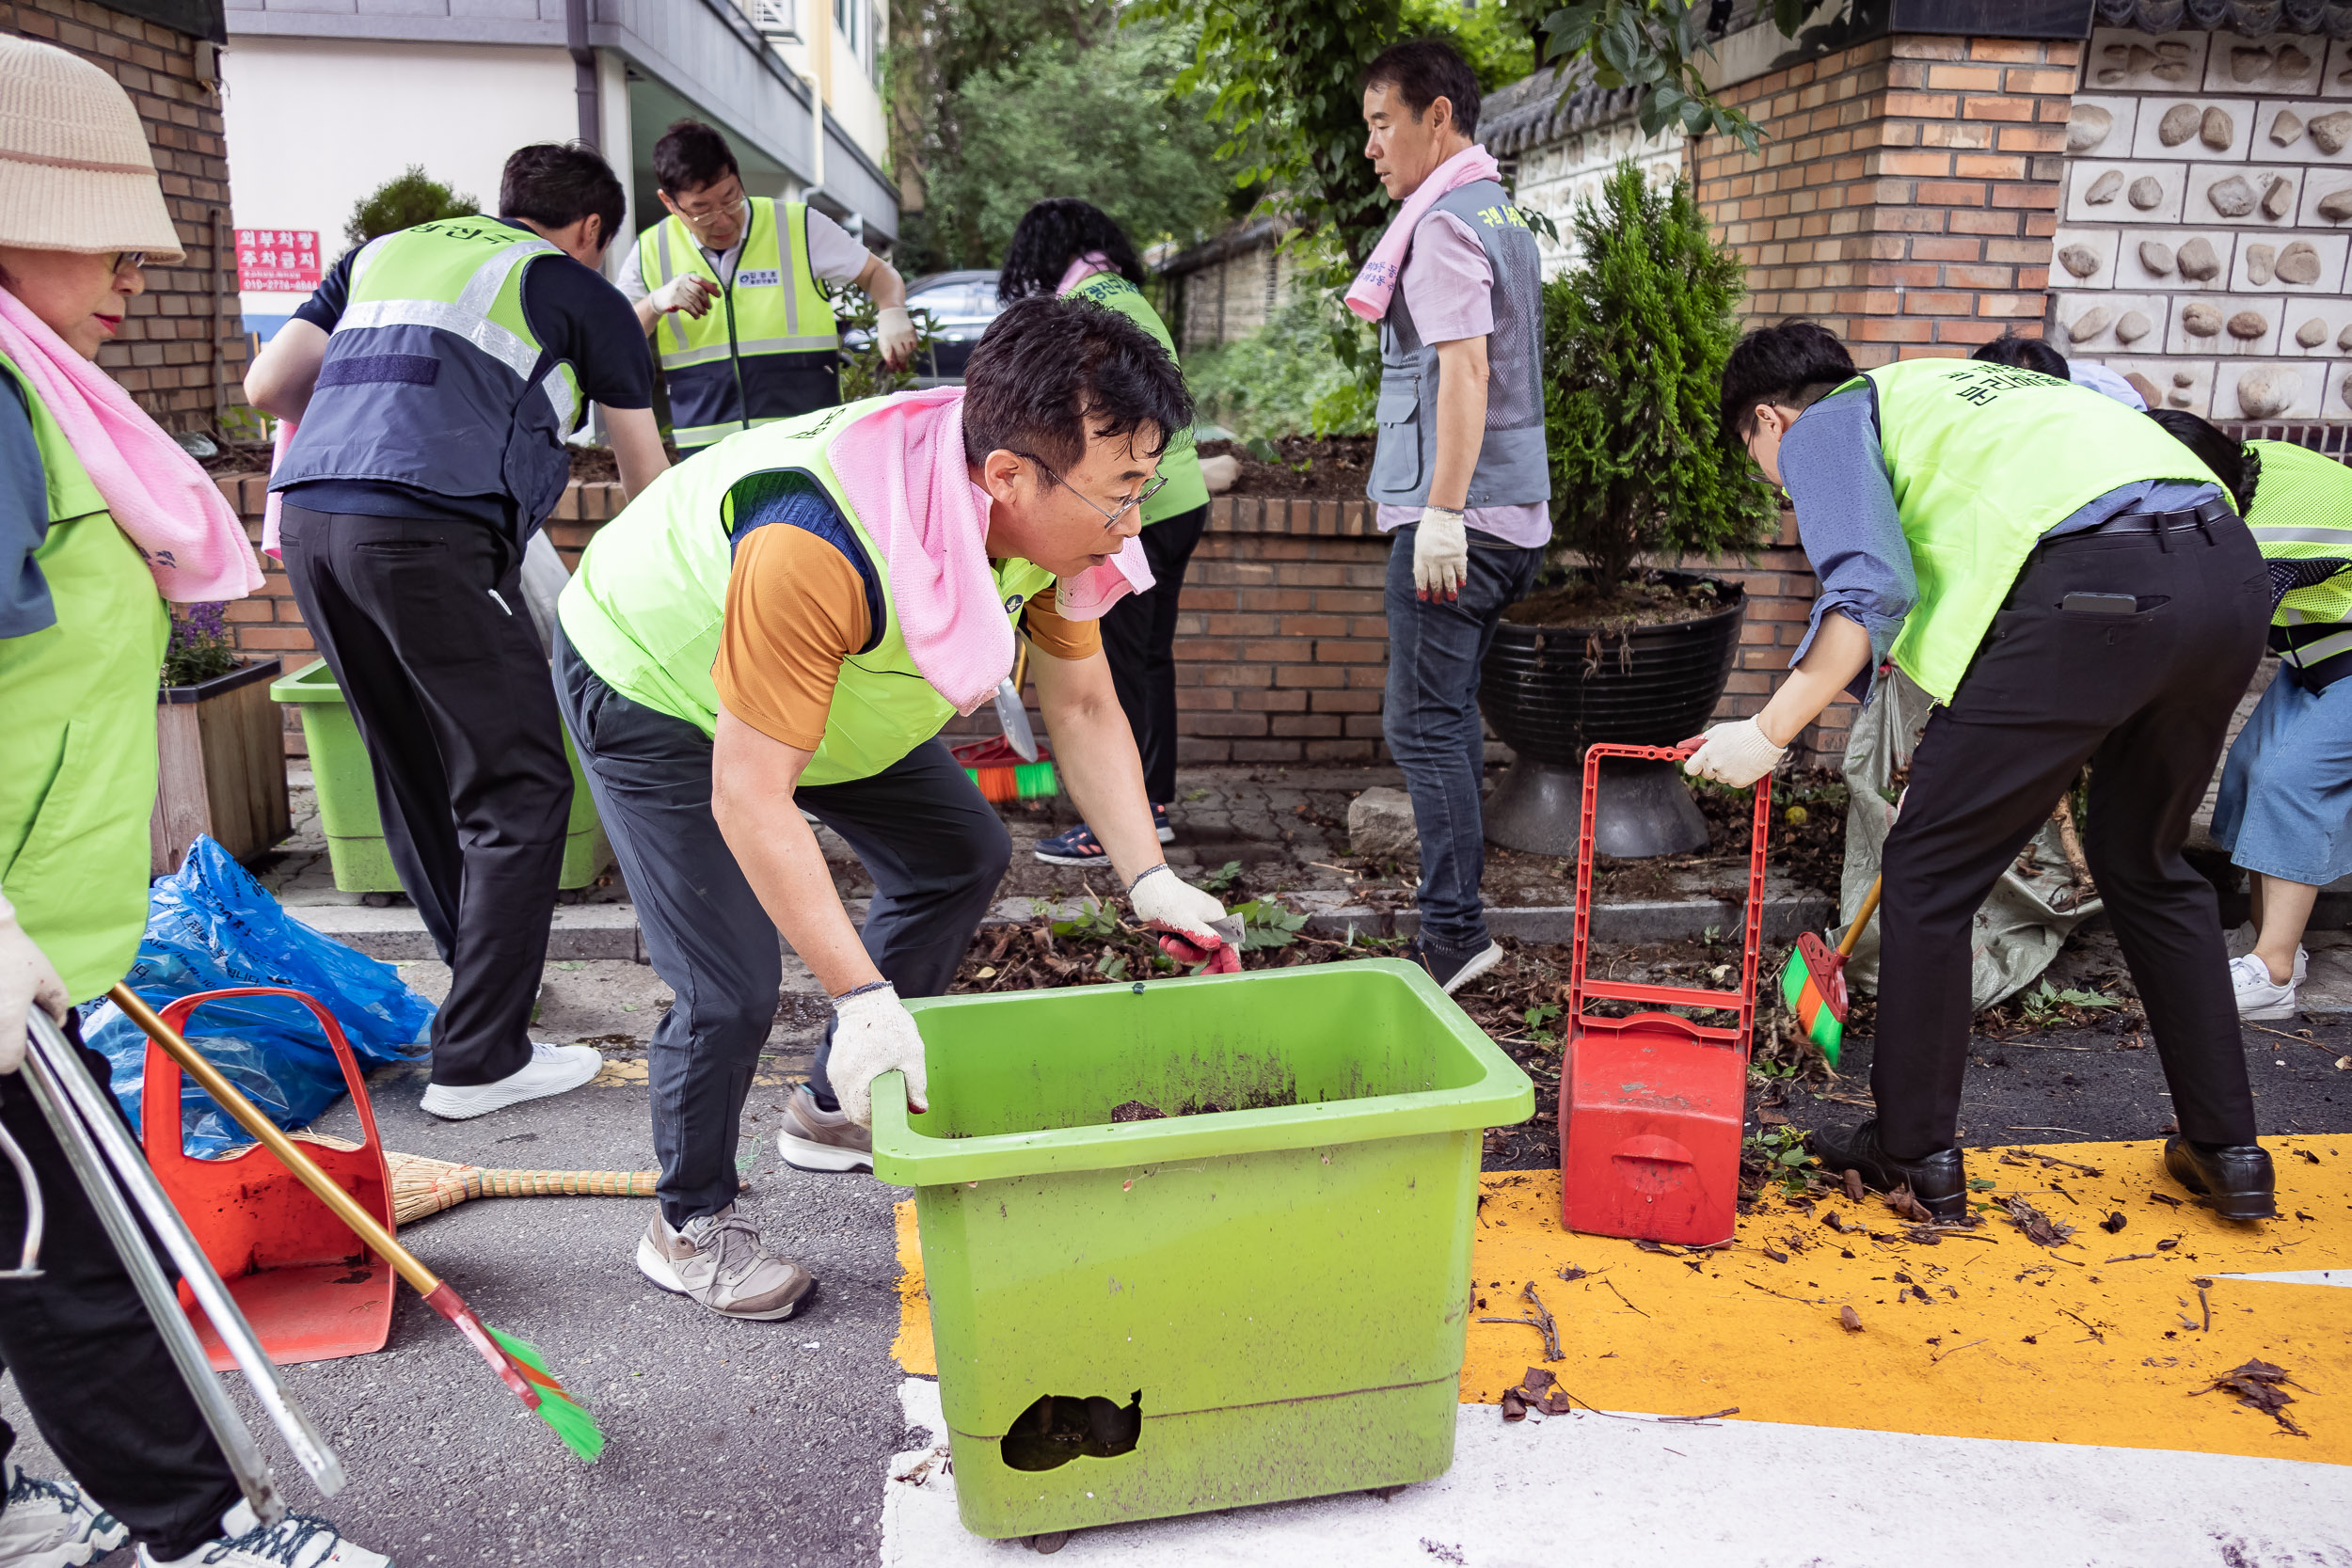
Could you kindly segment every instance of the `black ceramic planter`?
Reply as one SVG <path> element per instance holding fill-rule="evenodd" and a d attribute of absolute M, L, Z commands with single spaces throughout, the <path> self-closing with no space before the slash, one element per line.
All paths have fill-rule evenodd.
<path fill-rule="evenodd" d="M 1483 667 L 1479 705 L 1515 758 L 1486 807 L 1486 838 L 1505 847 L 1555 855 L 1576 854 L 1584 749 L 1594 742 L 1666 746 L 1700 733 L 1712 714 L 1733 666 L 1745 610 L 1742 586 L 1713 578 L 1723 594 L 1724 608 L 1698 619 L 1621 631 L 1502 623 Z M 1597 849 L 1605 855 L 1629 858 L 1692 852 L 1708 842 L 1705 820 L 1671 763 L 1614 762 L 1604 768 L 1596 823 Z M 1692 574 L 1660 574 L 1678 584 L 1703 580 Z"/>

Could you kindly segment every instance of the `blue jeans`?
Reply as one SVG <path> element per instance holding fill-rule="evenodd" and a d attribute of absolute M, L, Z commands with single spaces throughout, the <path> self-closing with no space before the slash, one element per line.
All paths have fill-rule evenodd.
<path fill-rule="evenodd" d="M 1421 876 L 1418 903 L 1422 941 L 1446 950 L 1476 952 L 1489 943 L 1480 894 L 1484 851 L 1481 785 L 1484 764 L 1483 726 L 1477 701 L 1482 667 L 1502 611 L 1528 593 L 1541 562 L 1542 550 L 1510 546 L 1471 530 L 1467 579 L 1454 601 L 1416 599 L 1412 558 L 1418 523 L 1395 530 L 1385 587 L 1389 657 L 1383 713 L 1383 736 L 1405 775 L 1420 842 Z"/>

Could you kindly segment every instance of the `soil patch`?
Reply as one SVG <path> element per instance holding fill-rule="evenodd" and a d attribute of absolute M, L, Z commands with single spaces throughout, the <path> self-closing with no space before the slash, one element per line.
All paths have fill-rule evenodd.
<path fill-rule="evenodd" d="M 1200 456 L 1230 455 L 1240 463 L 1240 475 L 1228 495 L 1252 497 L 1354 500 L 1364 500 L 1375 438 L 1369 436 L 1321 437 L 1294 436 L 1248 443 L 1227 440 L 1201 441 L 1198 446 Z M 1278 463 L 1263 460 L 1268 447 L 1279 457 Z"/>
<path fill-rule="evenodd" d="M 1503 619 L 1516 625 L 1610 630 L 1681 623 L 1708 616 L 1723 609 L 1724 600 L 1712 580 L 1678 581 L 1654 571 L 1607 591 L 1581 577 L 1534 594 L 1503 611 Z"/>
<path fill-rule="evenodd" d="M 618 483 L 620 478 L 616 457 L 610 448 L 574 447 L 570 449 L 570 478 L 579 483 Z M 674 467 L 681 461 L 681 452 L 675 445 L 665 445 L 665 455 Z"/>

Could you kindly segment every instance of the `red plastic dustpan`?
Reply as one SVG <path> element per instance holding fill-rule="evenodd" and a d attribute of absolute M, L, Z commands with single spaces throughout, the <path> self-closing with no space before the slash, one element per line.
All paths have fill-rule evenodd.
<path fill-rule="evenodd" d="M 1757 780 L 1740 982 L 1736 991 L 1595 979 L 1587 971 L 1598 767 L 1603 757 L 1680 760 L 1692 748 L 1594 744 L 1585 757 L 1571 969 L 1559 1109 L 1565 1225 L 1577 1231 L 1708 1246 L 1731 1239 L 1737 1221 L 1739 1163 L 1747 1066 L 1754 1031 L 1771 776 Z M 1616 1018 L 1586 1011 L 1592 1001 L 1619 1001 L 1654 1008 Z M 1676 1006 L 1731 1014 L 1732 1024 L 1703 1023 L 1666 1009 Z"/>
<path fill-rule="evenodd" d="M 183 1147 L 181 1067 L 151 1041 L 144 1063 L 142 1132 L 148 1162 L 275 1362 L 283 1365 L 367 1354 L 383 1348 L 389 1338 L 395 1283 L 394 1271 L 260 1145 L 223 1159 L 190 1159 Z M 208 1000 L 274 994 L 296 999 L 316 1016 L 339 1061 L 364 1131 L 361 1148 L 346 1150 L 315 1144 L 307 1148 L 314 1163 L 389 1231 L 395 1227 L 390 1181 L 369 1099 L 350 1049 L 335 1019 L 310 995 L 286 988 L 245 987 L 201 992 L 173 1001 L 160 1016 L 184 1036 L 188 1015 Z M 217 1371 L 235 1364 L 183 1283 L 180 1297 Z"/>

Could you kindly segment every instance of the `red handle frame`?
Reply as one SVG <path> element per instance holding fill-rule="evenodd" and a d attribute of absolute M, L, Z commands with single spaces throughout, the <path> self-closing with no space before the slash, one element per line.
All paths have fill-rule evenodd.
<path fill-rule="evenodd" d="M 1755 810 L 1745 915 L 1741 981 L 1738 993 L 1681 987 L 1591 981 L 1587 975 L 1599 763 L 1606 757 L 1682 762 L 1697 750 L 1696 742 L 1669 747 L 1597 743 L 1588 747 L 1584 757 L 1567 1025 L 1574 1029 L 1583 1018 L 1585 1002 L 1597 998 L 1662 1006 L 1686 1006 L 1736 1012 L 1739 1022 L 1732 1031 L 1688 1024 L 1694 1035 L 1733 1040 L 1744 1055 L 1751 1044 L 1756 1012 L 1756 987 L 1760 962 L 1765 860 L 1770 816 L 1771 775 L 1759 779 L 1755 785 Z"/>
<path fill-rule="evenodd" d="M 208 990 L 175 999 L 160 1014 L 164 1022 L 185 1037 L 185 1022 L 197 1007 L 208 1002 L 244 995 L 288 996 L 303 1004 L 319 1022 L 336 1056 L 363 1129 L 362 1148 L 381 1154 L 381 1144 L 372 1106 L 354 1055 L 335 1017 L 310 994 L 289 988 L 254 986 Z M 141 1139 L 151 1167 L 193 1164 L 184 1152 L 184 1113 L 181 1093 L 183 1074 L 179 1063 L 151 1041 L 143 1063 Z"/>

